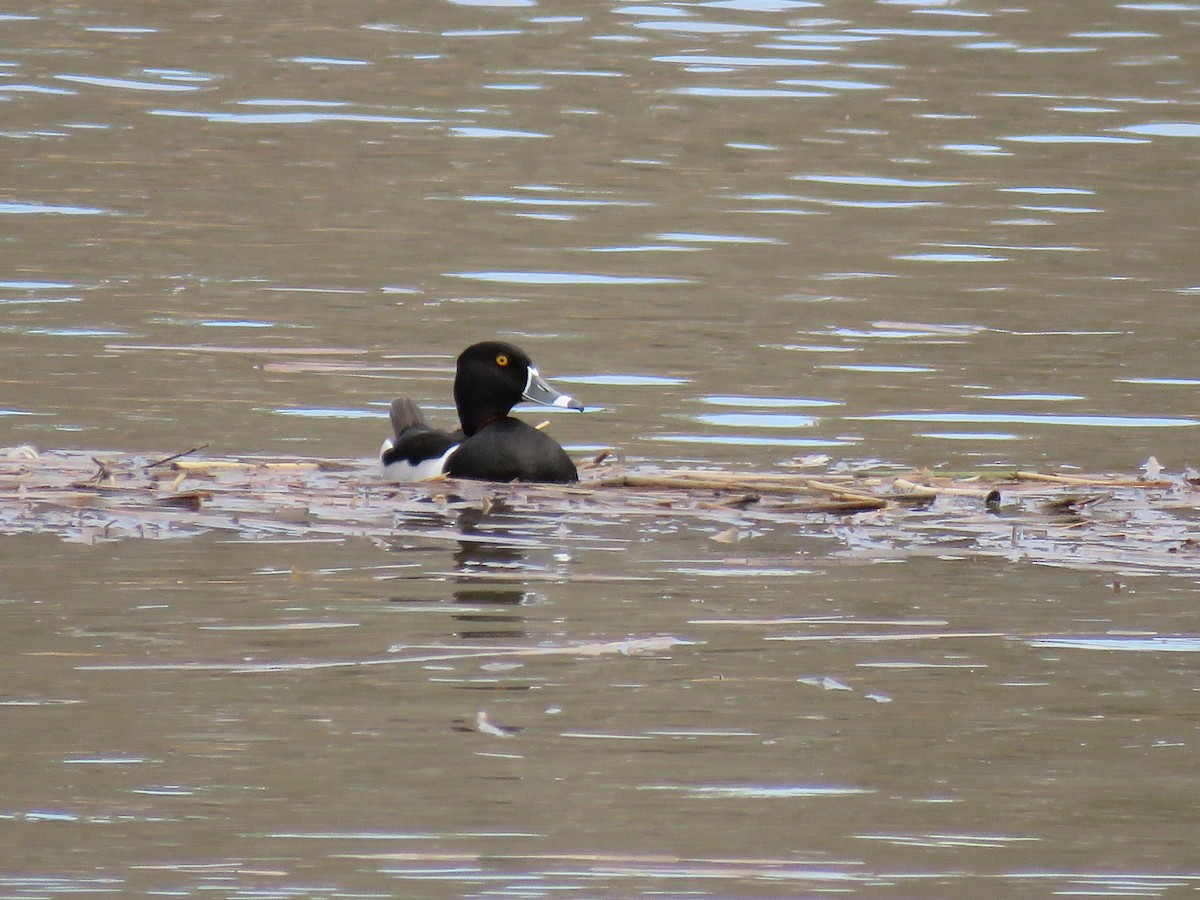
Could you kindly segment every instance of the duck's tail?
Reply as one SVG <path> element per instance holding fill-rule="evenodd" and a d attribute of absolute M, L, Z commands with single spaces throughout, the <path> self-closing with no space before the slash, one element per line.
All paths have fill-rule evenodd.
<path fill-rule="evenodd" d="M 418 406 L 410 397 L 395 398 L 391 405 L 390 418 L 395 438 L 397 442 L 405 432 L 414 426 L 418 426 L 422 429 L 427 429 L 428 427 Z"/>
<path fill-rule="evenodd" d="M 426 423 L 418 406 L 410 398 L 396 398 L 391 405 L 390 415 L 394 436 L 384 440 L 379 454 L 384 481 L 401 482 L 425 480 L 442 474 L 447 461 L 465 438 L 461 431 L 450 433 L 432 430 Z"/>

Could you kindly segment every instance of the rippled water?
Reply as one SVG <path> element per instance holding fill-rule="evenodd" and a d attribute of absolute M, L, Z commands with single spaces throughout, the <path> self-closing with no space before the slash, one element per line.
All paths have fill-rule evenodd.
<path fill-rule="evenodd" d="M 0 212 L 13 218 L 4 294 L 11 411 L 34 413 L 18 430 L 36 442 L 150 446 L 218 435 L 238 451 L 303 446 L 331 455 L 377 444 L 372 422 L 298 431 L 279 411 L 334 394 L 346 401 L 320 407 L 372 410 L 401 390 L 442 401 L 436 380 L 406 384 L 384 362 L 394 352 L 452 355 L 469 340 L 496 332 L 520 335 L 547 370 L 592 377 L 622 371 L 681 380 L 679 391 L 598 391 L 598 412 L 563 437 L 656 460 L 664 449 L 643 439 L 680 431 L 719 463 L 775 464 L 789 430 L 709 422 L 691 403 L 713 391 L 785 398 L 800 388 L 837 404 L 818 418 L 814 438 L 849 438 L 875 455 L 948 467 L 1037 462 L 1126 469 L 1152 453 L 1179 466 L 1188 460 L 1191 393 L 1168 379 L 1191 377 L 1191 360 L 1175 336 L 1194 327 L 1193 218 L 1185 182 L 1199 134 L 1186 57 L 1196 12 L 1186 5 L 1056 5 L 1056 11 L 920 2 L 878 5 L 854 19 L 815 3 L 705 3 L 545 10 L 526 4 L 441 4 L 410 21 L 358 6 L 330 28 L 289 11 L 31 10 L 2 22 L 12 48 L 0 84 L 6 107 L 5 154 L 15 174 Z M 355 352 L 364 370 L 274 379 L 257 348 Z M 908 414 L 952 414 L 956 429 L 914 428 Z M 1040 393 L 1061 394 L 1052 412 L 1031 408 Z M 1114 436 L 1105 425 L 1120 420 L 1135 430 Z"/>
<path fill-rule="evenodd" d="M 608 447 L 630 461 L 758 469 L 871 461 L 956 472 L 1058 467 L 1135 472 L 1151 454 L 1172 473 L 1196 462 L 1197 221 L 1192 193 L 1200 136 L 1195 57 L 1200 5 L 1076 0 L 1027 6 L 945 0 L 857 4 L 762 0 L 613 5 L 460 0 L 427 4 L 26 5 L 0 15 L 0 445 L 137 450 L 369 457 L 380 443 L 391 397 L 407 393 L 448 424 L 452 357 L 470 341 L 498 334 L 516 339 L 590 407 L 584 415 L 529 410 L 580 457 Z M 512 522 L 492 543 L 232 535 L 80 546 L 49 537 L 0 537 L 9 772 L 0 805 L 0 894 L 39 897 L 78 892 L 231 896 L 652 896 L 911 896 L 1180 895 L 1197 889 L 1194 576 L 1076 570 L 909 552 L 848 521 L 840 546 L 870 545 L 872 564 L 839 558 L 824 534 L 743 528 L 734 514 L 714 524 L 668 515 L 638 523 Z M 521 653 L 666 635 L 684 642 L 646 653 Z M 425 654 L 449 658 L 308 671 L 298 664 Z M 290 664 L 280 671 L 233 671 L 263 660 Z"/>

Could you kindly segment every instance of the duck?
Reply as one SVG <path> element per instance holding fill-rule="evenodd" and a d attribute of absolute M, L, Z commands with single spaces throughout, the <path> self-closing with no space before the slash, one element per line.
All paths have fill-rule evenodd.
<path fill-rule="evenodd" d="M 427 424 L 417 404 L 409 397 L 398 398 L 391 403 L 390 413 L 393 435 L 382 443 L 380 458 L 384 480 L 394 482 L 420 481 L 444 475 L 454 478 L 501 482 L 569 483 L 579 481 L 576 466 L 560 445 L 547 434 L 510 415 L 512 408 L 523 399 L 552 407 L 584 411 L 584 405 L 573 397 L 558 391 L 543 378 L 527 353 L 509 342 L 485 341 L 468 346 L 457 358 L 453 391 L 460 427 L 455 432 L 436 430 Z"/>

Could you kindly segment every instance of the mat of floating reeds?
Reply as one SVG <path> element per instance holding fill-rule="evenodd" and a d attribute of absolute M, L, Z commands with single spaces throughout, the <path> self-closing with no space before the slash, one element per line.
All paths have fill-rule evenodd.
<path fill-rule="evenodd" d="M 830 537 L 828 558 L 868 560 L 925 555 L 991 556 L 1053 565 L 1136 572 L 1200 573 L 1200 488 L 1187 476 L 1078 475 L 1022 471 L 954 476 L 927 472 L 862 471 L 857 473 L 742 472 L 615 465 L 583 466 L 581 482 L 570 485 L 500 484 L 450 480 L 398 485 L 379 481 L 373 460 L 203 455 L 200 447 L 176 455 L 17 448 L 0 455 L 0 534 L 52 532 L 69 541 L 93 542 L 129 538 L 176 538 L 215 530 L 249 538 L 340 539 L 358 537 L 427 542 L 492 543 L 516 548 L 568 545 L 583 526 L 594 542 L 597 529 L 611 528 L 614 541 L 669 517 L 693 527 L 699 539 L 738 544 L 770 531 Z"/>

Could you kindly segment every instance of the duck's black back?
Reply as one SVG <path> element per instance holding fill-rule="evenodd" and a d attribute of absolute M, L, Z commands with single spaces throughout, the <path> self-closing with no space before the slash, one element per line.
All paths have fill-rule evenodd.
<path fill-rule="evenodd" d="M 446 472 L 452 477 L 505 482 L 512 481 L 567 483 L 579 480 L 576 467 L 567 454 L 552 438 L 522 421 L 506 416 L 482 428 L 462 443 L 447 461 Z"/>

